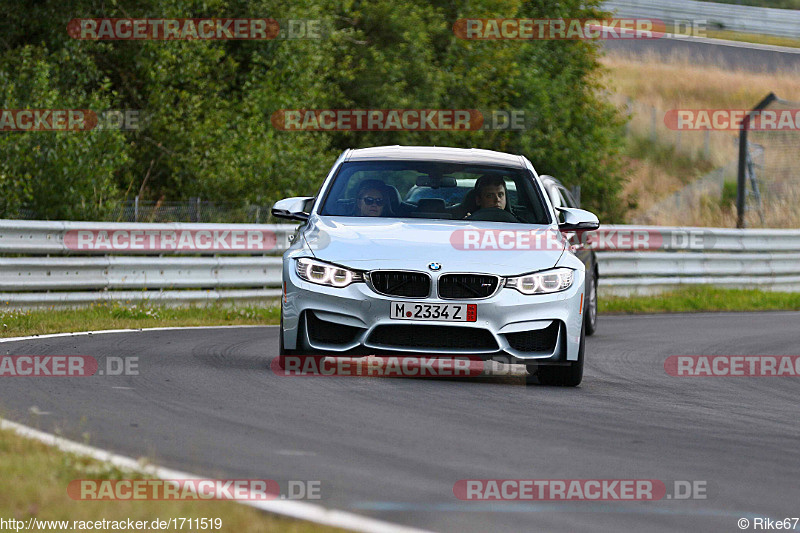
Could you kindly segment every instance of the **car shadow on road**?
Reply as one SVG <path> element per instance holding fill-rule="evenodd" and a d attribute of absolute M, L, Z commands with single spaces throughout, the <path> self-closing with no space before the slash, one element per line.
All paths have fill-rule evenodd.
<path fill-rule="evenodd" d="M 492 361 L 484 361 L 478 357 L 407 355 L 396 356 L 392 355 L 354 357 L 344 356 L 301 356 L 284 356 L 282 364 L 277 356 L 271 360 L 270 367 L 274 374 L 284 377 L 347 377 L 381 379 L 399 379 L 450 381 L 500 385 L 527 385 L 540 386 L 535 377 L 528 374 L 525 365 L 517 364 L 503 364 Z"/>

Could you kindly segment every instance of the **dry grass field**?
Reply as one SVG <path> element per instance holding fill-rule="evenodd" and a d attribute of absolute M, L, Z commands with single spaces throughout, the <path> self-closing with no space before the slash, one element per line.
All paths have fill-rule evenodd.
<path fill-rule="evenodd" d="M 674 56 L 666 60 L 653 56 L 631 56 L 615 54 L 604 57 L 603 63 L 606 68 L 606 84 L 612 100 L 631 114 L 627 152 L 628 179 L 623 191 L 632 207 L 628 217 L 628 222 L 731 227 L 736 223 L 729 195 L 722 201 L 718 183 L 715 193 L 707 196 L 698 194 L 674 205 L 663 206 L 665 199 L 714 169 L 728 165 L 726 180 L 734 179 L 738 132 L 673 131 L 664 126 L 664 114 L 670 109 L 750 109 L 772 91 L 783 100 L 799 103 L 783 105 L 800 109 L 800 70 L 766 73 L 733 70 L 690 62 L 687 57 Z M 800 207 L 797 202 L 800 176 L 795 168 L 800 155 L 800 132 L 770 134 L 758 133 L 751 135 L 751 141 L 765 145 L 765 155 L 756 172 L 764 181 L 764 227 L 800 227 Z M 748 214 L 748 226 L 763 225 L 756 212 Z"/>

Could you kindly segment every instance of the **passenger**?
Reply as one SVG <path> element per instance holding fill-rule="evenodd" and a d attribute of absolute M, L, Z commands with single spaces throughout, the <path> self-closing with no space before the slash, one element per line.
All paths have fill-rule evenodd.
<path fill-rule="evenodd" d="M 356 196 L 356 204 L 355 206 L 356 216 L 360 216 L 379 217 L 388 212 L 387 206 L 388 198 L 386 192 L 386 186 L 380 180 L 366 180 L 360 184 Z"/>

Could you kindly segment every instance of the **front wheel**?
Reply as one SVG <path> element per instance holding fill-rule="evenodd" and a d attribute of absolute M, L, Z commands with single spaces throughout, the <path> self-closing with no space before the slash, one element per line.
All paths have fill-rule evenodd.
<path fill-rule="evenodd" d="M 280 319 L 279 336 L 279 355 L 290 355 L 294 354 L 295 350 L 289 350 L 285 349 L 284 342 L 284 333 L 283 310 L 281 305 Z"/>
<path fill-rule="evenodd" d="M 585 338 L 586 330 L 583 326 L 581 334 L 578 357 L 577 361 L 570 361 L 568 366 L 541 366 L 537 368 L 527 367 L 528 373 L 533 374 L 537 377 L 539 384 L 544 385 L 555 386 L 576 387 L 581 383 L 583 374 L 585 345 Z"/>
<path fill-rule="evenodd" d="M 597 329 L 597 309 L 598 305 L 597 286 L 597 274 L 595 270 L 589 278 L 588 276 L 587 283 L 586 298 L 584 314 L 585 316 L 585 323 L 584 327 L 586 331 L 586 335 L 593 335 Z"/>
<path fill-rule="evenodd" d="M 308 353 L 312 350 L 291 350 L 285 348 L 284 343 L 283 313 L 281 309 L 279 341 L 278 367 L 282 370 L 286 370 L 288 365 L 290 370 L 307 371 L 314 373 L 318 372 L 325 356 L 315 355 L 298 355 L 302 352 Z M 303 331 L 302 324 L 299 333 L 299 338 L 302 338 Z"/>

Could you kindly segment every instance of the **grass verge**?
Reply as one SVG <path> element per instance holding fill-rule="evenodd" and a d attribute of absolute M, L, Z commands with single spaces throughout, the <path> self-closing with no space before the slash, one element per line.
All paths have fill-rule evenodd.
<path fill-rule="evenodd" d="M 729 30 L 718 27 L 707 27 L 697 33 L 697 36 L 708 38 L 759 44 L 772 45 L 776 46 L 800 48 L 800 39 L 789 37 Z M 675 34 L 686 35 L 688 29 L 685 24 L 677 26 L 671 23 L 666 23 L 665 28 L 666 32 Z"/>
<path fill-rule="evenodd" d="M 795 10 L 800 10 L 800 0 L 706 0 L 708 1 L 717 3 L 743 5 L 749 6 L 764 7 Z"/>
<path fill-rule="evenodd" d="M 708 29 L 705 36 L 709 38 L 720 39 L 734 41 L 778 46 L 800 48 L 800 40 L 794 38 L 788 37 L 747 33 L 725 30 Z"/>
<path fill-rule="evenodd" d="M 266 514 L 255 509 L 232 502 L 220 501 L 86 501 L 70 499 L 66 491 L 70 481 L 80 479 L 115 480 L 147 477 L 137 473 L 127 472 L 89 458 L 63 452 L 35 441 L 20 437 L 13 432 L 0 430 L 0 499 L 0 517 L 6 520 L 12 519 L 26 521 L 33 517 L 40 520 L 69 521 L 69 528 L 53 527 L 58 531 L 69 531 L 73 529 L 73 521 L 143 521 L 150 523 L 154 520 L 209 518 L 222 520 L 221 532 L 289 532 L 300 533 L 345 531 L 337 529 Z"/>
<path fill-rule="evenodd" d="M 140 474 L 122 471 L 110 465 L 88 458 L 67 453 L 19 436 L 12 432 L 0 430 L 0 513 L 0 517 L 26 521 L 32 517 L 42 520 L 69 521 L 71 530 L 74 521 L 125 521 L 129 518 L 134 521 L 168 520 L 172 518 L 222 518 L 222 528 L 217 531 L 268 532 L 291 532 L 300 533 L 345 531 L 338 529 L 267 514 L 235 502 L 209 501 L 77 501 L 67 496 L 67 486 L 73 479 L 119 479 L 142 478 Z M 184 308 L 114 304 L 110 305 L 94 305 L 83 309 L 14 311 L 0 312 L 0 337 L 92 330 L 159 327 L 170 326 L 256 325 L 277 324 L 279 320 L 279 307 L 227 307 L 220 305 Z"/>
<path fill-rule="evenodd" d="M 627 314 L 732 311 L 800 310 L 800 293 L 767 292 L 756 290 L 722 289 L 711 287 L 690 287 L 667 292 L 658 295 L 621 297 L 617 296 L 601 296 L 598 301 L 598 309 L 600 313 Z"/>
<path fill-rule="evenodd" d="M 239 325 L 278 325 L 280 317 L 280 307 L 228 307 L 217 305 L 182 308 L 134 305 L 126 307 L 120 304 L 107 305 L 103 304 L 80 309 L 56 310 L 0 311 L 0 337 L 12 337 L 56 333 L 112 329 L 131 329 L 161 327 Z M 599 301 L 599 312 L 604 313 L 632 313 L 735 311 L 800 310 L 800 293 L 769 292 L 757 290 L 723 289 L 712 287 L 688 287 L 656 295 L 628 296 L 602 296 Z"/>
<path fill-rule="evenodd" d="M 273 325 L 279 323 L 280 309 L 277 303 L 272 306 L 233 307 L 217 304 L 180 308 L 136 304 L 127 306 L 117 303 L 92 305 L 86 308 L 15 311 L 0 311 L 0 337 L 9 337 L 79 331 L 113 329 L 131 329 L 176 326 L 258 325 Z"/>

